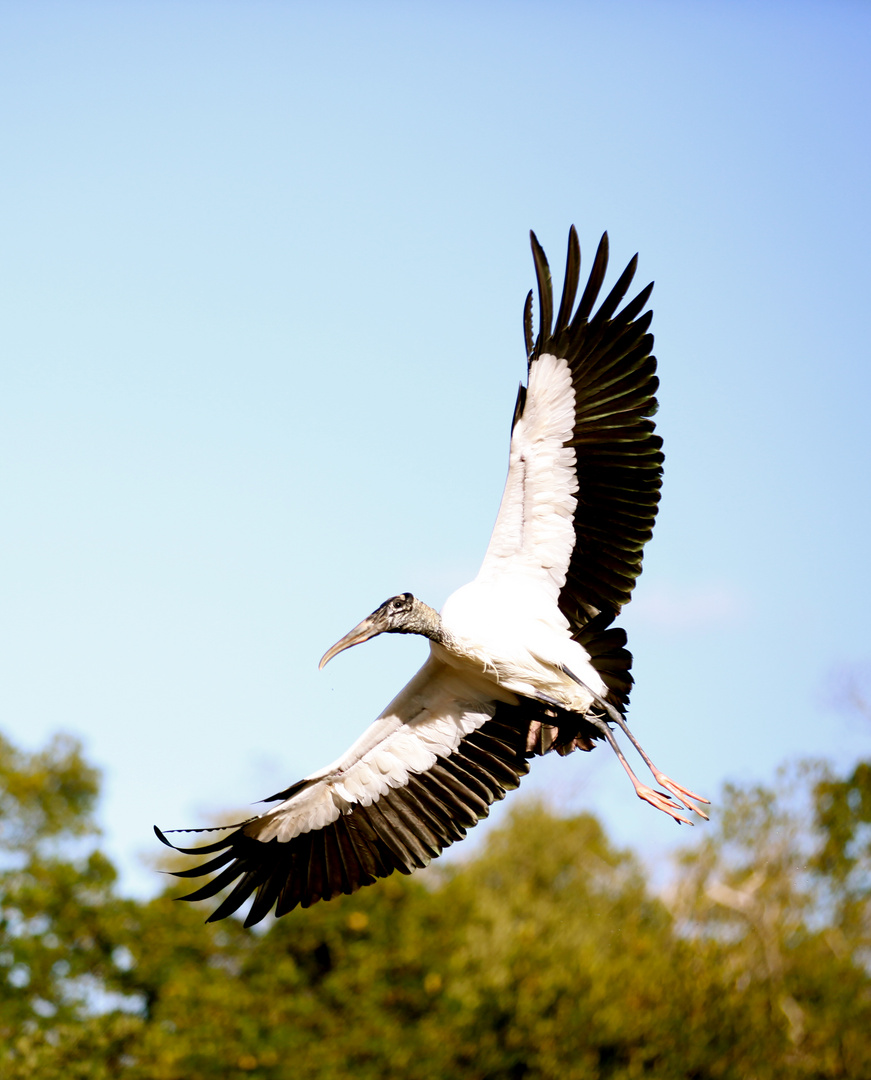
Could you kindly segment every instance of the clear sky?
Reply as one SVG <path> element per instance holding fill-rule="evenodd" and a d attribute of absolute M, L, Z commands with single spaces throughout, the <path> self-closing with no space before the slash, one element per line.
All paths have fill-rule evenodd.
<path fill-rule="evenodd" d="M 128 888 L 147 892 L 156 880 L 137 860 L 155 847 L 150 828 L 204 824 L 215 812 L 242 807 L 335 758 L 377 714 L 425 657 L 425 642 L 386 635 L 316 671 L 322 651 L 389 595 L 408 589 L 435 606 L 477 572 L 504 483 L 510 417 L 524 362 L 520 309 L 533 278 L 527 231 L 534 227 L 560 280 L 569 225 L 576 223 L 587 265 L 603 229 L 611 234 L 612 281 L 635 251 L 640 252 L 639 287 L 652 280 L 666 470 L 661 514 L 634 600 L 622 617 L 636 659 L 631 721 L 656 761 L 682 783 L 715 797 L 724 779 L 770 779 L 784 757 L 826 754 L 842 768 L 871 751 L 871 733 L 836 707 L 838 671 L 871 659 L 869 253 L 871 6 L 861 2 L 347 3 L 235 2 L 13 3 L 0 4 L 0 460 L 0 725 L 16 742 L 34 749 L 59 729 L 77 734 L 106 777 L 101 819 Z M 618 839 L 654 856 L 688 833 L 639 802 L 607 750 L 536 764 L 526 787 L 601 813 Z"/>

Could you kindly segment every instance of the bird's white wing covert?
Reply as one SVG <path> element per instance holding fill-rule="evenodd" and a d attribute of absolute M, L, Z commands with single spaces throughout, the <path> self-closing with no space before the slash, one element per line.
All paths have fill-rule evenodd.
<path fill-rule="evenodd" d="M 176 849 L 190 854 L 212 854 L 214 858 L 177 876 L 196 877 L 221 871 L 186 900 L 209 898 L 236 882 L 211 918 L 215 921 L 233 912 L 253 893 L 254 900 L 245 924 L 257 923 L 275 905 L 276 915 L 351 891 L 398 870 L 404 874 L 423 866 L 487 814 L 491 804 L 517 785 L 528 769 L 526 754 L 531 712 L 511 695 L 462 675 L 433 657 L 345 755 L 329 766 L 272 797 L 278 805 L 247 821 L 216 843 L 193 849 Z"/>

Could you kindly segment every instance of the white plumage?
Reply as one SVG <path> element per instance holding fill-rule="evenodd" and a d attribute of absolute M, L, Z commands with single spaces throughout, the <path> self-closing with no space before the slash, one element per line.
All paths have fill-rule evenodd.
<path fill-rule="evenodd" d="M 563 587 L 575 537 L 573 517 L 577 504 L 576 454 L 574 448 L 566 443 L 573 433 L 575 406 L 570 367 L 566 361 L 546 354 L 531 364 L 525 407 L 512 432 L 508 475 L 494 530 L 476 582 L 500 582 L 522 575 L 536 583 L 542 596 L 546 594 L 556 609 L 559 592 Z"/>
<path fill-rule="evenodd" d="M 553 750 L 565 754 L 605 738 L 619 756 L 639 796 L 679 821 L 688 821 L 683 807 L 705 815 L 691 800 L 706 802 L 658 771 L 630 733 L 623 716 L 631 684 L 624 632 L 609 625 L 631 594 L 657 510 L 662 464 L 661 444 L 649 418 L 656 407 L 650 312 L 641 315 L 652 285 L 617 313 L 635 270 L 635 259 L 593 315 L 607 264 L 607 234 L 602 238 L 584 294 L 575 310 L 581 253 L 572 227 L 563 296 L 554 326 L 550 272 L 543 252 L 532 234 L 540 303 L 540 335 L 532 342 L 530 292 L 524 314 L 529 383 L 519 391 L 511 440 L 508 477 L 494 530 L 477 578 L 450 596 L 440 615 L 408 593 L 390 598 L 324 655 L 321 666 L 339 652 L 382 632 L 418 633 L 431 639 L 431 655 L 423 667 L 349 750 L 334 763 L 268 799 L 277 804 L 215 843 L 181 851 L 215 857 L 178 875 L 186 878 L 217 874 L 187 899 L 203 899 L 233 885 L 211 918 L 224 918 L 254 894 L 246 924 L 257 922 L 274 907 L 276 915 L 359 888 L 396 870 L 409 874 L 463 835 L 528 771 L 530 757 Z M 629 737 L 667 794 L 639 783 L 610 731 L 613 722 Z"/>

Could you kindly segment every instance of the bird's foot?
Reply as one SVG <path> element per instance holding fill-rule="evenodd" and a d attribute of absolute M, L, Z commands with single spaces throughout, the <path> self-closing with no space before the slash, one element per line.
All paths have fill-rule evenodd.
<path fill-rule="evenodd" d="M 639 782 L 635 784 L 636 792 L 640 798 L 670 816 L 679 823 L 693 824 L 691 820 L 682 813 L 683 808 L 677 805 L 669 794 L 657 791 Z"/>
<path fill-rule="evenodd" d="M 705 820 L 709 820 L 708 815 L 698 806 L 692 800 L 710 805 L 710 800 L 683 787 L 658 770 L 652 769 L 653 775 L 656 781 L 682 803 L 687 808 L 697 814 Z"/>

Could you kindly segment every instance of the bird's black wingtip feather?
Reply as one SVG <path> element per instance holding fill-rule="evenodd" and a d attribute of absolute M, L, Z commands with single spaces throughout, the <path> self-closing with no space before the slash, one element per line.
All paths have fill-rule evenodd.
<path fill-rule="evenodd" d="M 169 841 L 164 833 L 155 825 L 153 829 L 156 836 L 164 845 L 179 853 L 192 855 L 207 854 L 222 850 L 227 847 L 232 838 L 226 837 L 214 843 L 191 848 L 186 848 L 178 846 Z M 219 831 L 226 832 L 227 830 L 240 828 L 247 822 L 239 822 L 232 825 L 190 829 L 183 829 L 167 830 L 167 832 L 210 832 Z"/>
<path fill-rule="evenodd" d="M 539 297 L 539 316 L 538 341 L 539 345 L 549 340 L 552 331 L 553 311 L 553 297 L 551 273 L 546 255 L 534 232 L 530 229 L 530 237 Z"/>
<path fill-rule="evenodd" d="M 571 226 L 568 239 L 566 263 L 562 295 L 553 334 L 557 339 L 569 325 L 576 297 L 579 280 L 581 261 L 580 245 L 575 227 Z"/>
<path fill-rule="evenodd" d="M 525 343 L 527 360 L 532 356 L 534 346 L 532 320 L 533 296 L 533 291 L 529 290 L 524 306 L 523 319 L 524 339 Z"/>
<path fill-rule="evenodd" d="M 169 841 L 161 830 L 154 824 L 153 829 L 156 836 L 160 842 L 171 849 L 176 850 L 175 846 Z"/>

